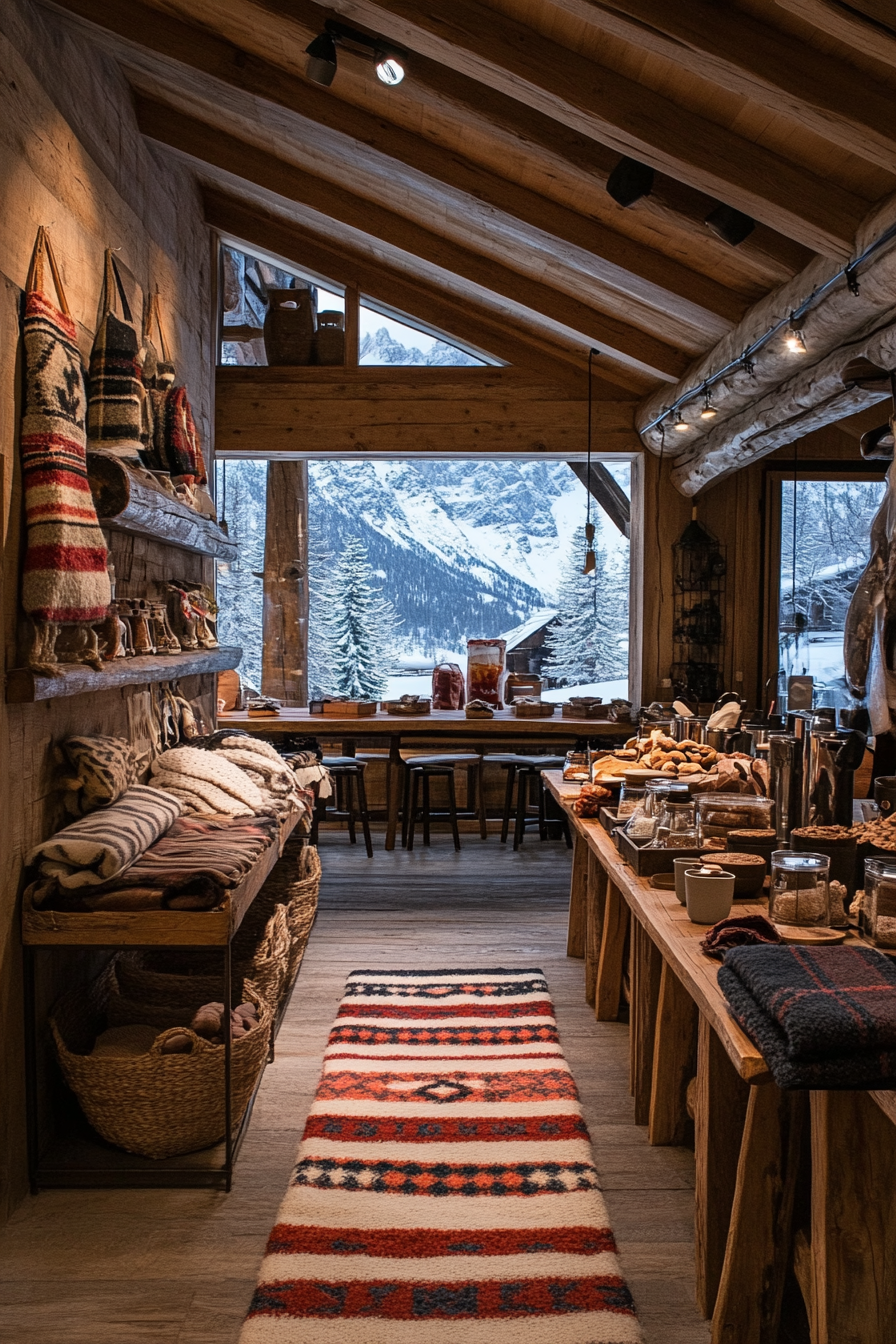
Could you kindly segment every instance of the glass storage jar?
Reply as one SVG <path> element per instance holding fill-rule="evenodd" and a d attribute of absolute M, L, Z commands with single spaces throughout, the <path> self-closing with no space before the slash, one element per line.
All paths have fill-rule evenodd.
<path fill-rule="evenodd" d="M 578 782 L 590 782 L 590 764 L 589 753 L 585 752 L 572 750 L 567 753 L 563 769 L 563 781 Z"/>
<path fill-rule="evenodd" d="M 685 800 L 673 794 L 664 798 L 654 837 L 650 848 L 689 849 L 697 849 L 697 834 L 695 806 L 689 795 Z"/>
<path fill-rule="evenodd" d="M 639 782 L 629 782 L 624 776 L 617 809 L 617 814 L 620 819 L 630 818 L 640 805 L 642 808 L 646 794 L 646 784 Z"/>
<path fill-rule="evenodd" d="M 721 793 L 703 793 L 696 796 L 698 834 L 700 846 L 708 849 L 717 848 L 727 849 L 727 836 L 731 830 L 766 830 L 774 827 L 774 801 L 751 794 Z"/>
<path fill-rule="evenodd" d="M 865 893 L 863 909 L 862 926 L 868 937 L 877 945 L 891 948 L 896 946 L 896 861 L 882 858 L 868 858 L 865 862 Z"/>
<path fill-rule="evenodd" d="M 503 684 L 505 665 L 506 641 L 502 639 L 471 639 L 467 641 L 467 700 L 481 700 L 496 709 L 503 709 Z"/>
<path fill-rule="evenodd" d="M 805 926 L 830 926 L 830 910 L 829 857 L 825 855 L 776 849 L 771 855 L 771 877 L 769 895 L 769 919 L 778 924 Z"/>
<path fill-rule="evenodd" d="M 664 801 L 672 794 L 689 796 L 687 788 L 671 778 L 655 778 L 647 781 L 644 785 L 644 797 L 636 806 L 625 826 L 626 834 L 634 841 L 640 843 L 653 840 L 662 811 Z"/>

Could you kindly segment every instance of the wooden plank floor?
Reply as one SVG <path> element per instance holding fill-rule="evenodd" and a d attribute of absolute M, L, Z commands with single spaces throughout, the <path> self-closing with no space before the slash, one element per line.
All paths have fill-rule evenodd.
<path fill-rule="evenodd" d="M 384 852 L 380 835 L 372 862 L 343 835 L 322 835 L 324 878 L 319 915 L 273 1065 L 269 1065 L 230 1195 L 198 1191 L 47 1191 L 23 1205 L 0 1235 L 0 1340 L 14 1344 L 233 1344 L 251 1294 L 263 1248 L 284 1189 L 317 1080 L 326 1037 L 348 972 L 362 966 L 402 968 L 515 964 L 543 966 L 556 1004 L 562 1042 L 581 1091 L 610 1215 L 648 1344 L 695 1344 L 710 1337 L 693 1304 L 693 1156 L 685 1149 L 649 1148 L 645 1128 L 635 1126 L 628 1088 L 627 1027 L 596 1022 L 583 997 L 583 963 L 565 958 L 569 855 L 563 845 L 530 837 L 517 855 L 491 835 L 486 843 L 467 835 L 457 856 L 445 837 L 437 836 L 431 850 Z"/>

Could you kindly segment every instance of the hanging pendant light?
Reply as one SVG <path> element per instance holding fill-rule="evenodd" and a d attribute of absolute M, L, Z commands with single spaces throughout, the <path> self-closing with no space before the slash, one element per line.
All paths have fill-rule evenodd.
<path fill-rule="evenodd" d="M 790 353 L 797 354 L 807 354 L 807 349 L 801 325 L 801 320 L 796 314 L 792 314 L 789 322 L 789 326 L 785 338 L 785 346 Z"/>
<path fill-rule="evenodd" d="M 679 433 L 686 433 L 690 428 L 689 424 L 680 412 L 673 426 L 674 430 Z"/>
<path fill-rule="evenodd" d="M 592 442 L 593 374 L 593 358 L 601 353 L 593 347 L 589 350 L 588 365 L 588 412 L 587 435 L 587 500 L 585 534 L 586 542 L 586 551 L 582 574 L 591 575 L 596 569 L 596 556 L 594 548 L 595 527 L 591 520 L 591 464 Z"/>
<path fill-rule="evenodd" d="M 706 420 L 714 419 L 718 413 L 717 409 L 712 402 L 709 387 L 707 386 L 704 391 L 704 405 L 700 412 L 701 419 Z"/>

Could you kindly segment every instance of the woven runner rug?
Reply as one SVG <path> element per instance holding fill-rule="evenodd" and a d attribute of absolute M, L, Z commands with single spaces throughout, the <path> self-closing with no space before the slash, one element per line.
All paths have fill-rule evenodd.
<path fill-rule="evenodd" d="M 575 1084 L 561 1049 L 547 982 L 539 968 L 432 971 L 357 971 L 349 975 L 292 1178 L 270 1240 L 240 1344 L 621 1344 L 641 1340 L 633 1303 L 620 1271 Z"/>

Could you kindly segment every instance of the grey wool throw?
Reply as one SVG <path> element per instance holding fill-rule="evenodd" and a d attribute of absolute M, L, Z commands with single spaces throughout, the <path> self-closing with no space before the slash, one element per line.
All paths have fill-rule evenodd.
<path fill-rule="evenodd" d="M 31 851 L 27 863 L 39 865 L 41 875 L 55 877 L 63 887 L 79 887 L 99 884 L 124 872 L 177 820 L 184 808 L 177 799 L 159 789 L 138 785 L 126 792 L 118 801 L 87 816 L 60 831 Z"/>

